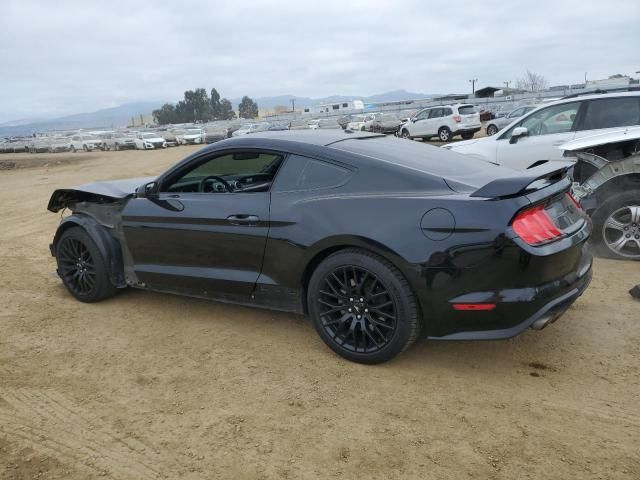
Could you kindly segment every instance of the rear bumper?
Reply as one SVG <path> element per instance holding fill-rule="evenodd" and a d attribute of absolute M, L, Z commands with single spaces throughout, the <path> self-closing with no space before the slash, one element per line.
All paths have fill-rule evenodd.
<path fill-rule="evenodd" d="M 462 126 L 452 133 L 455 135 L 465 133 L 475 133 L 481 130 L 481 126 L 479 125 L 475 125 L 468 126 L 464 125 L 466 126 Z"/>
<path fill-rule="evenodd" d="M 465 312 L 469 315 L 475 315 L 479 317 L 486 317 L 487 324 L 491 324 L 491 317 L 497 314 L 504 318 L 523 318 L 523 320 L 507 327 L 484 330 L 462 331 L 439 337 L 427 337 L 438 340 L 486 340 L 507 339 L 518 335 L 528 328 L 541 329 L 552 323 L 560 317 L 587 288 L 592 278 L 592 255 L 584 254 L 577 270 L 573 271 L 561 278 L 533 288 L 512 289 L 490 292 L 477 292 L 452 299 L 449 303 L 496 303 L 495 311 L 480 312 L 482 311 Z M 483 318 L 478 318 L 481 323 Z"/>

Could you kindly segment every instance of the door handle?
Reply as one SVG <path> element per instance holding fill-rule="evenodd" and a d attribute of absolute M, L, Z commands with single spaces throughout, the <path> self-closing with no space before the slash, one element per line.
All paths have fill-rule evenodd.
<path fill-rule="evenodd" d="M 242 225 L 244 226 L 257 225 L 258 221 L 259 221 L 259 217 L 254 215 L 241 214 L 232 215 L 228 216 L 226 220 L 233 225 Z"/>

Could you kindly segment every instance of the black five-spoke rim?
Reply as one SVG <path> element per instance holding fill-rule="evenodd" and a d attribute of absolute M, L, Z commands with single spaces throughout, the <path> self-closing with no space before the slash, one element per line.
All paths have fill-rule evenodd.
<path fill-rule="evenodd" d="M 320 319 L 325 330 L 338 345 L 347 350 L 358 353 L 371 353 L 381 350 L 391 341 L 396 330 L 397 320 L 397 311 L 395 301 L 386 287 L 373 273 L 356 266 L 341 266 L 326 275 L 317 300 L 319 304 Z"/>
<path fill-rule="evenodd" d="M 96 274 L 94 262 L 89 249 L 80 241 L 71 237 L 65 239 L 58 247 L 59 251 L 58 254 L 60 273 L 70 288 L 78 295 L 85 295 L 90 294 L 95 285 L 96 279 Z"/>

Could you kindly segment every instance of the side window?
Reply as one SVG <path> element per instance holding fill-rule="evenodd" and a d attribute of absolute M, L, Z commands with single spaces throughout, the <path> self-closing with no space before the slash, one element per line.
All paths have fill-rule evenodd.
<path fill-rule="evenodd" d="M 345 168 L 326 162 L 296 155 L 290 155 L 285 165 L 274 186 L 274 191 L 284 192 L 290 191 L 313 190 L 331 188 L 339 186 L 345 183 L 351 175 L 351 171 Z"/>
<path fill-rule="evenodd" d="M 422 120 L 427 119 L 430 112 L 430 110 L 424 110 L 416 115 L 415 119 L 418 120 Z"/>
<path fill-rule="evenodd" d="M 246 152 L 235 152 L 229 154 L 207 158 L 186 171 L 181 170 L 161 184 L 161 192 L 233 193 L 265 192 L 269 190 L 283 159 L 281 155 L 270 153 Z"/>
<path fill-rule="evenodd" d="M 451 108 L 445 108 L 444 111 L 444 116 L 448 116 L 453 115 L 453 112 Z"/>
<path fill-rule="evenodd" d="M 434 108 L 436 109 L 432 109 L 429 118 L 431 119 L 435 118 L 439 118 L 443 117 L 443 108 Z"/>
<path fill-rule="evenodd" d="M 527 128 L 529 136 L 533 136 L 562 133 L 568 132 L 572 130 L 580 106 L 580 102 L 572 102 L 548 107 L 526 117 L 519 122 L 501 137 L 501 139 L 506 139 L 510 138 L 513 128 L 520 126 Z"/>
<path fill-rule="evenodd" d="M 517 118 L 523 115 L 524 114 L 524 110 L 522 107 L 511 112 L 508 116 L 508 118 Z"/>
<path fill-rule="evenodd" d="M 610 128 L 636 125 L 640 125 L 640 99 L 636 96 L 632 97 L 624 97 L 595 100 L 588 102 L 585 116 L 582 124 L 579 130 L 584 130 Z"/>

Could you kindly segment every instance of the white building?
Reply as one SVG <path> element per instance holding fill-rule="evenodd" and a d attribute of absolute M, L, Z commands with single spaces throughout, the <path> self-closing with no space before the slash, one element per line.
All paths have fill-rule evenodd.
<path fill-rule="evenodd" d="M 305 108 L 303 113 L 340 113 L 348 111 L 359 110 L 364 109 L 364 104 L 362 100 L 353 100 L 349 101 L 343 101 L 318 105 L 313 107 Z"/>

